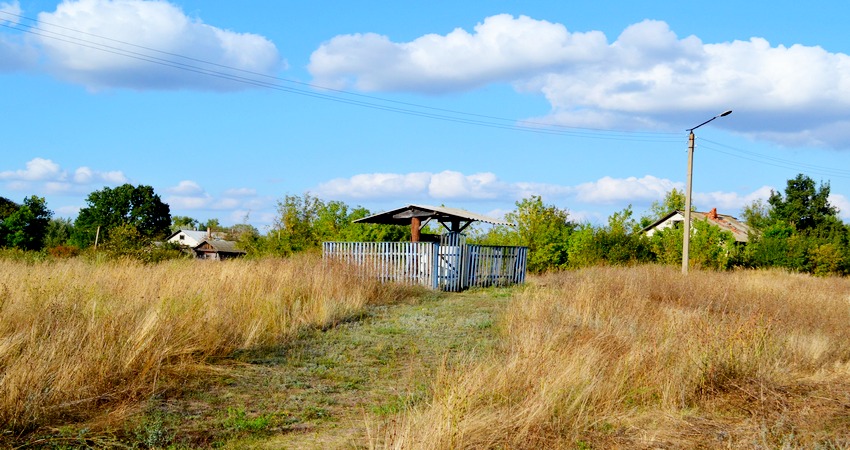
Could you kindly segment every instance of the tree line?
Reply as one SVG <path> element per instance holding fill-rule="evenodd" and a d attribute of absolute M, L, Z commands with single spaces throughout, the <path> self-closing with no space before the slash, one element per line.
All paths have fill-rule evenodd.
<path fill-rule="evenodd" d="M 0 196 L 0 247 L 64 257 L 90 251 L 97 245 L 108 255 L 130 257 L 153 261 L 184 255 L 176 245 L 165 245 L 161 242 L 172 232 L 181 229 L 197 229 L 223 232 L 251 257 L 286 256 L 296 252 L 318 251 L 323 241 L 405 241 L 411 239 L 409 226 L 361 224 L 352 221 L 372 214 L 367 208 L 351 206 L 339 201 L 325 201 L 309 194 L 289 195 L 278 201 L 276 221 L 263 233 L 246 223 L 223 228 L 216 218 L 202 222 L 187 216 L 171 216 L 169 207 L 150 186 L 125 184 L 92 192 L 75 220 L 55 218 L 42 197 L 30 196 L 19 204 Z M 784 192 L 773 192 L 767 201 L 756 201 L 744 207 L 741 218 L 754 230 L 745 246 L 736 242 L 732 234 L 706 221 L 694 220 L 690 260 L 697 267 L 721 270 L 737 267 L 752 268 L 776 267 L 820 275 L 850 273 L 850 227 L 839 218 L 837 209 L 829 203 L 830 185 L 826 183 L 817 184 L 807 176 L 801 174 L 787 182 Z M 539 195 L 518 201 L 505 219 L 513 226 L 478 227 L 468 231 L 470 242 L 492 245 L 518 245 L 530 247 L 528 266 L 531 273 L 598 265 L 619 265 L 657 263 L 676 265 L 681 263 L 683 227 L 663 229 L 648 237 L 641 230 L 669 212 L 684 209 L 684 193 L 674 189 L 640 217 L 636 217 L 631 205 L 611 215 L 605 224 L 597 226 L 572 220 L 569 211 L 544 202 Z M 439 234 L 438 228 L 426 228 L 423 232 Z"/>

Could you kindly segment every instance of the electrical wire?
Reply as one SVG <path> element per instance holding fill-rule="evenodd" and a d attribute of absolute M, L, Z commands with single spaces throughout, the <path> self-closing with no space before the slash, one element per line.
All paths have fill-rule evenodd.
<path fill-rule="evenodd" d="M 700 142 L 708 142 L 709 145 L 701 144 L 699 149 L 704 149 L 738 158 L 776 167 L 839 178 L 846 178 L 850 179 L 850 170 L 839 169 L 811 164 L 770 156 L 720 143 L 706 139 L 699 138 Z"/>

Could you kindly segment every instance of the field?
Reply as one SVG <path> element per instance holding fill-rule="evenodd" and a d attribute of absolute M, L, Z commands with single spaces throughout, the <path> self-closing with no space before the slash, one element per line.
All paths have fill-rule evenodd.
<path fill-rule="evenodd" d="M 375 283 L 309 257 L 286 260 L 236 261 L 217 263 L 183 261 L 152 265 L 74 260 L 38 263 L 0 262 L 0 445 L 58 448 L 95 447 L 150 448 L 702 448 L 850 448 L 850 281 L 840 278 L 818 278 L 776 271 L 694 272 L 686 278 L 670 267 L 596 268 L 534 277 L 526 286 L 446 294 Z"/>

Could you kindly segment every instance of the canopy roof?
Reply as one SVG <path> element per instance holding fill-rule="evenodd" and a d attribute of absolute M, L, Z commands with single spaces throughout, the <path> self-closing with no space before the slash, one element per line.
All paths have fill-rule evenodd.
<path fill-rule="evenodd" d="M 414 217 L 419 218 L 422 224 L 432 219 L 438 221 L 451 231 L 461 231 L 474 222 L 483 222 L 496 225 L 513 225 L 507 222 L 457 208 L 439 207 L 424 205 L 411 205 L 384 212 L 356 220 L 353 222 L 365 223 L 408 225 Z"/>

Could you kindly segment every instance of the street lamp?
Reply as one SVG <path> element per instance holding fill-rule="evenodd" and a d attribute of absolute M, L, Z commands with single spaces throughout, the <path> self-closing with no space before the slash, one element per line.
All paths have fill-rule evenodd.
<path fill-rule="evenodd" d="M 696 126 L 686 130 L 689 131 L 688 150 L 688 158 L 687 181 L 685 207 L 684 217 L 685 227 L 683 239 L 682 273 L 687 275 L 689 263 L 689 250 L 691 223 L 691 206 L 692 184 L 693 160 L 695 135 L 694 130 L 720 117 L 724 117 L 732 113 L 732 110 L 727 110 Z"/>

